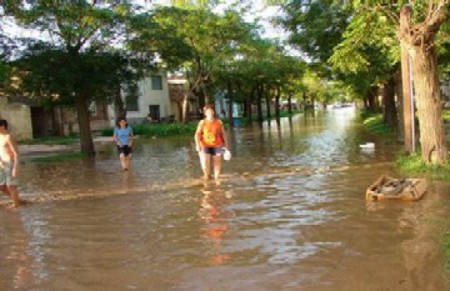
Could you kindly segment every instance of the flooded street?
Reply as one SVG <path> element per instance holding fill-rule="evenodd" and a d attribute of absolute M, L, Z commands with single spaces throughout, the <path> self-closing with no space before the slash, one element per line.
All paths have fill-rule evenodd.
<path fill-rule="evenodd" d="M 450 209 L 450 184 L 433 183 L 423 201 L 407 203 L 367 203 L 364 196 L 367 187 L 382 174 L 398 176 L 392 163 L 399 145 L 365 134 L 357 120 L 357 113 L 350 109 L 318 112 L 316 117 L 301 114 L 289 119 L 282 119 L 279 127 L 275 122 L 259 127 L 232 130 L 231 139 L 233 159 L 224 163 L 222 183 L 201 181 L 201 172 L 192 137 L 179 137 L 159 139 L 138 139 L 134 150 L 133 171 L 122 173 L 113 146 L 104 146 L 95 161 L 78 161 L 41 164 L 27 161 L 22 167 L 20 189 L 29 204 L 16 212 L 8 212 L 0 207 L 0 290 L 341 290 L 447 290 L 448 286 L 438 248 L 438 239 L 430 226 L 449 217 Z M 361 151 L 358 145 L 375 141 L 375 151 Z"/>

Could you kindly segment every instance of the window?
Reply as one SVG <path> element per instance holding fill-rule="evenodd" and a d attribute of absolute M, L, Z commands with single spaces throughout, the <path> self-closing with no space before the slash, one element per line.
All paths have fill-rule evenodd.
<path fill-rule="evenodd" d="M 162 81 L 162 77 L 160 76 L 152 76 L 151 79 L 152 90 L 163 90 Z"/>

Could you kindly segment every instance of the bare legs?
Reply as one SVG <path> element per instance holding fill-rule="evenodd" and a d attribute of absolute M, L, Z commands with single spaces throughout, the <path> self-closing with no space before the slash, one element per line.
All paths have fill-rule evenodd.
<path fill-rule="evenodd" d="M 210 155 L 205 153 L 201 151 L 199 153 L 199 157 L 202 170 L 204 174 L 203 177 L 205 179 L 209 179 L 210 175 Z"/>
<path fill-rule="evenodd" d="M 126 157 L 125 158 L 125 164 L 127 169 L 131 169 L 131 154 L 130 154 Z"/>
<path fill-rule="evenodd" d="M 214 156 L 213 155 L 214 172 L 215 181 L 216 180 L 218 180 L 221 172 L 222 160 L 222 156 L 218 155 Z"/>
<path fill-rule="evenodd" d="M 12 199 L 13 203 L 13 207 L 16 208 L 20 206 L 19 194 L 16 186 L 14 185 L 1 185 L 0 187 L 0 191 L 4 192 L 7 195 Z"/>
<path fill-rule="evenodd" d="M 127 156 L 125 156 L 122 152 L 119 156 L 121 164 L 122 170 L 126 170 L 130 169 L 131 165 L 131 154 L 130 154 Z"/>
<path fill-rule="evenodd" d="M 199 153 L 201 166 L 204 174 L 203 178 L 204 177 L 205 179 L 209 179 L 211 174 L 210 170 L 211 166 L 211 156 L 212 155 L 201 152 Z M 218 180 L 221 172 L 222 161 L 222 157 L 220 155 L 216 155 L 212 157 L 213 161 L 214 175 L 215 180 Z"/>

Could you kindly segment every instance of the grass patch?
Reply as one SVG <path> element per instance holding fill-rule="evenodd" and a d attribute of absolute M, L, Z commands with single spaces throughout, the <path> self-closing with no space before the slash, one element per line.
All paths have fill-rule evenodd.
<path fill-rule="evenodd" d="M 429 178 L 436 180 L 450 180 L 450 164 L 440 165 L 428 165 L 424 162 L 420 153 L 416 153 L 411 155 L 401 155 L 397 157 L 396 162 L 396 166 L 401 170 L 408 173 L 415 174 L 421 174 L 429 176 Z"/>
<path fill-rule="evenodd" d="M 443 118 L 444 120 L 450 122 L 450 110 L 443 110 L 443 114 L 442 112 Z"/>
<path fill-rule="evenodd" d="M 166 136 L 183 135 L 194 134 L 198 122 L 191 122 L 186 124 L 182 123 L 158 124 L 144 124 L 132 125 L 133 130 L 135 135 L 145 136 L 143 137 L 160 136 L 164 137 Z M 112 136 L 114 129 L 112 128 L 101 131 L 101 136 Z"/>
<path fill-rule="evenodd" d="M 78 152 L 75 153 L 62 153 L 54 156 L 42 157 L 38 157 L 34 159 L 32 161 L 44 163 L 57 162 L 69 161 L 80 160 L 88 156 L 84 153 Z"/>
<path fill-rule="evenodd" d="M 70 145 L 75 144 L 79 142 L 79 137 L 77 136 L 66 136 L 64 137 L 50 137 L 40 138 L 29 140 L 24 140 L 19 142 L 19 144 L 28 145 L 42 144 L 49 145 Z"/>
<path fill-rule="evenodd" d="M 389 134 L 394 132 L 394 130 L 390 127 L 384 123 L 382 114 L 378 114 L 370 113 L 366 111 L 365 111 L 361 113 L 361 117 L 363 121 L 363 124 L 367 131 L 372 132 L 370 133 L 385 134 Z"/>

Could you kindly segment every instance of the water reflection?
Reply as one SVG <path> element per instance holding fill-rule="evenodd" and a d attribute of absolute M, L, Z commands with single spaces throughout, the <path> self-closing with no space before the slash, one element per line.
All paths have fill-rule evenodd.
<path fill-rule="evenodd" d="M 46 237 L 46 230 L 41 229 L 39 223 L 36 222 L 36 217 L 33 217 L 23 211 L 18 211 L 13 213 L 0 213 L 0 218 L 2 222 L 0 226 L 0 231 L 3 235 L 0 245 L 0 258 L 2 258 L 2 262 L 0 270 L 0 290 L 6 290 L 13 289 L 28 290 L 42 279 L 46 277 L 47 273 L 45 266 L 42 263 L 42 254 L 41 244 Z"/>
<path fill-rule="evenodd" d="M 232 203 L 232 191 L 230 190 L 226 191 L 216 184 L 212 185 L 212 182 L 206 182 L 203 189 L 201 191 L 203 194 L 200 205 L 200 209 L 198 213 L 204 224 L 201 228 L 202 234 L 211 244 L 210 250 L 207 253 L 208 259 L 208 263 L 212 265 L 222 265 L 226 263 L 230 260 L 231 256 L 225 252 L 224 243 L 224 238 L 230 226 L 230 222 L 235 215 L 230 206 Z"/>

